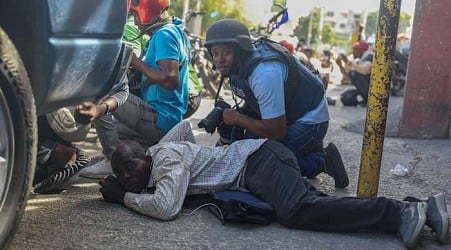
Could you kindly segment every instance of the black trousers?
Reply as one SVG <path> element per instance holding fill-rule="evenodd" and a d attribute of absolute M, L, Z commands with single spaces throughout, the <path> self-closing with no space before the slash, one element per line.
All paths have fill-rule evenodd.
<path fill-rule="evenodd" d="M 335 232 L 347 232 L 363 230 L 371 230 L 388 233 L 393 233 L 397 232 L 400 216 L 400 210 L 406 203 L 383 197 L 365 199 L 350 197 L 338 197 L 330 196 L 317 190 L 301 177 L 296 158 L 293 153 L 279 142 L 268 140 L 260 149 L 248 157 L 245 178 L 246 188 L 273 206 L 276 211 L 277 221 L 284 226 L 301 229 Z"/>
<path fill-rule="evenodd" d="M 370 76 L 361 74 L 353 70 L 352 69 L 349 73 L 349 76 L 351 80 L 351 82 L 356 88 L 360 96 L 361 96 L 365 103 L 369 102 L 368 101 L 369 86 L 370 80 Z"/>

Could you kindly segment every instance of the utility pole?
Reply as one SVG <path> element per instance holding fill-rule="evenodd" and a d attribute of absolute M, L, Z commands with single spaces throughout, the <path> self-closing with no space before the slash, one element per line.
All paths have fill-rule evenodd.
<path fill-rule="evenodd" d="M 189 8 L 189 0 L 184 0 L 183 8 L 182 17 L 184 20 L 186 19 L 185 16 L 188 12 Z"/>
<path fill-rule="evenodd" d="M 202 15 L 196 15 L 192 25 L 191 29 L 194 34 L 201 35 L 202 19 Z M 199 12 L 200 10 L 201 1 L 197 0 L 196 1 L 195 10 L 193 11 Z"/>
<path fill-rule="evenodd" d="M 307 46 L 310 46 L 311 42 L 312 32 L 313 16 L 313 10 L 311 10 L 309 16 L 309 23 L 308 27 L 307 42 L 306 40 Z"/>
<path fill-rule="evenodd" d="M 396 40 L 399 20 L 401 0 L 380 0 L 379 15 L 375 48 L 368 99 L 368 106 L 366 116 L 365 128 L 363 138 L 360 167 L 357 191 L 358 197 L 376 197 L 378 192 L 381 162 L 383 149 L 384 138 L 388 107 L 390 83 L 392 76 L 392 68 L 394 57 L 394 51 Z"/>
<path fill-rule="evenodd" d="M 320 7 L 319 25 L 318 34 L 318 41 L 317 46 L 317 50 L 318 52 L 321 45 L 322 35 L 322 34 L 324 23 L 324 7 Z"/>

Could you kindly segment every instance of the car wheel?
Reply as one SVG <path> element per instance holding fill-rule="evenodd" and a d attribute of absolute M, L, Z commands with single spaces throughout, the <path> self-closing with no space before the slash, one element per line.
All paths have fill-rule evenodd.
<path fill-rule="evenodd" d="M 4 248 L 12 237 L 23 214 L 30 191 L 34 173 L 34 169 L 36 161 L 37 143 L 37 133 L 36 110 L 31 86 L 25 69 L 18 53 L 13 44 L 4 31 L 0 27 L 0 249 Z"/>

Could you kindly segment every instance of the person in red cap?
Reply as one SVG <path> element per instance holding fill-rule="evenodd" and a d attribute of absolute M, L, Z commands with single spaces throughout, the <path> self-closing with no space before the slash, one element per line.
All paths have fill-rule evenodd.
<path fill-rule="evenodd" d="M 356 93 L 354 97 L 356 101 L 342 101 L 344 105 L 360 104 L 362 106 L 366 106 L 368 98 L 369 87 L 373 56 L 373 52 L 369 49 L 369 45 L 364 41 L 359 41 L 354 43 L 352 47 L 353 51 L 353 60 L 349 60 L 346 55 L 340 54 L 336 61 L 342 73 L 347 74 L 351 80 L 351 84 L 354 85 L 355 89 L 353 92 Z M 359 103 L 357 100 L 357 96 L 360 96 L 362 100 Z"/>
<path fill-rule="evenodd" d="M 293 54 L 294 52 L 294 45 L 286 40 L 281 40 L 279 43 L 285 47 Z"/>

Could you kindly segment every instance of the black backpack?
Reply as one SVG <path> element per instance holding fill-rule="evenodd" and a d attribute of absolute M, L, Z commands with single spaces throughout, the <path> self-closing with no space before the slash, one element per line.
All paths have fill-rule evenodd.
<path fill-rule="evenodd" d="M 224 223 L 226 222 L 251 223 L 266 225 L 270 224 L 275 218 L 275 211 L 271 205 L 249 192 L 245 192 L 236 190 L 225 190 L 223 191 L 218 191 L 207 194 L 191 195 L 186 197 L 184 207 L 190 207 L 188 208 L 208 206 L 209 211 L 215 215 L 220 220 Z"/>

